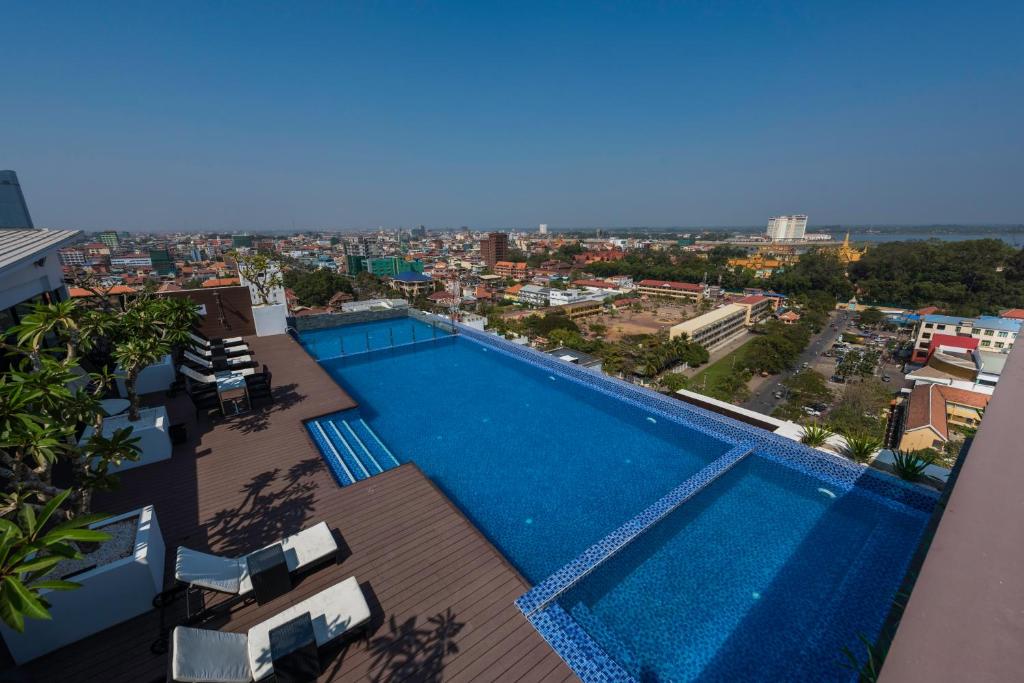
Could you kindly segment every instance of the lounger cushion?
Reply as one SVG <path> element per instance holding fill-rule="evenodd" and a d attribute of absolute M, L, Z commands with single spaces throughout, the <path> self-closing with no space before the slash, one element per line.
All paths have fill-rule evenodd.
<path fill-rule="evenodd" d="M 289 572 L 293 572 L 331 556 L 337 552 L 337 544 L 326 522 L 320 522 L 280 541 Z M 251 578 L 248 573 L 247 564 L 243 557 L 240 562 L 241 566 L 241 577 L 239 591 L 243 595 L 252 590 Z"/>
<path fill-rule="evenodd" d="M 259 681 L 269 677 L 273 671 L 270 652 L 269 633 L 271 629 L 305 613 L 310 614 L 317 645 L 322 646 L 350 631 L 367 623 L 370 618 L 370 609 L 355 577 L 349 578 L 299 603 L 280 612 L 251 628 L 248 634 L 248 657 L 254 680 Z"/>
<path fill-rule="evenodd" d="M 177 626 L 172 633 L 172 679 L 177 682 L 248 683 L 253 680 L 247 650 L 247 635 L 241 634 Z"/>
<path fill-rule="evenodd" d="M 204 553 L 179 546 L 176 561 L 175 576 L 178 581 L 226 593 L 239 594 L 245 565 L 244 559 L 230 558 Z M 247 593 L 251 588 L 251 582 L 247 580 Z"/>

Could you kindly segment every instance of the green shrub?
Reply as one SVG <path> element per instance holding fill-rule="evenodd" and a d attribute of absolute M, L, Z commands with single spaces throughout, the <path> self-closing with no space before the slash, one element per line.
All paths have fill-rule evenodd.
<path fill-rule="evenodd" d="M 895 450 L 894 455 L 893 470 L 901 478 L 908 481 L 915 481 L 919 479 L 927 467 L 934 462 L 935 456 L 925 451 L 913 451 Z"/>
<path fill-rule="evenodd" d="M 820 423 L 815 422 L 807 424 L 803 428 L 803 435 L 800 441 L 804 444 L 813 447 L 817 447 L 825 445 L 827 441 L 834 433 L 831 429 Z"/>

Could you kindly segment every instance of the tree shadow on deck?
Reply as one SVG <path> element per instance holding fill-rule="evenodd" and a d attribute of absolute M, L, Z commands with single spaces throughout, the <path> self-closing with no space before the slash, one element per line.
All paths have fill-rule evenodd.
<path fill-rule="evenodd" d="M 378 634 L 371 639 L 369 645 L 373 658 L 371 665 L 370 680 L 375 682 L 397 680 L 438 681 L 443 678 L 444 658 L 459 652 L 455 638 L 466 624 L 457 621 L 450 608 L 429 618 L 424 625 L 418 625 L 415 615 L 399 624 L 393 615 L 388 619 L 387 632 Z"/>
<path fill-rule="evenodd" d="M 262 432 L 268 428 L 273 414 L 289 410 L 306 399 L 307 395 L 297 392 L 298 384 L 292 383 L 277 386 L 272 389 L 274 402 L 262 405 L 240 415 L 223 418 L 217 417 L 231 430 L 246 434 Z"/>
<path fill-rule="evenodd" d="M 241 486 L 240 493 L 245 495 L 236 507 L 223 509 L 213 514 L 206 524 L 209 546 L 221 554 L 242 555 L 301 530 L 309 519 L 314 507 L 315 491 L 318 486 L 310 477 L 322 470 L 323 465 L 321 457 L 315 456 L 296 463 L 283 472 L 279 467 L 262 473 Z"/>

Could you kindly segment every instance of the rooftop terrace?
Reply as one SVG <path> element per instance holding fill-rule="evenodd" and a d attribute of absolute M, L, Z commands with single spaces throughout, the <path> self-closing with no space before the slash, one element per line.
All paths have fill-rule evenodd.
<path fill-rule="evenodd" d="M 275 404 L 268 409 L 214 422 L 196 423 L 189 399 L 182 393 L 170 401 L 171 422 L 186 422 L 190 441 L 175 447 L 173 459 L 123 473 L 120 490 L 97 497 L 96 509 L 116 513 L 154 503 L 167 547 L 166 584 L 172 582 L 174 550 L 179 544 L 236 556 L 323 520 L 337 536 L 342 550 L 340 563 L 309 573 L 291 592 L 261 607 L 251 603 L 226 609 L 223 602 L 201 626 L 238 632 L 350 576 L 358 577 L 372 610 L 370 638 L 325 653 L 326 668 L 320 681 L 477 680 L 563 681 L 576 678 L 513 604 L 530 587 L 481 534 L 412 463 L 342 489 L 337 486 L 303 426 L 303 420 L 349 408 L 356 404 L 289 336 L 247 338 L 257 358 L 275 372 Z M 161 614 L 155 610 L 40 658 L 23 668 L 30 681 L 51 681 L 84 680 L 139 682 L 166 680 L 167 656 L 149 651 L 161 632 Z M 185 605 L 180 600 L 164 610 L 164 625 L 181 622 Z"/>

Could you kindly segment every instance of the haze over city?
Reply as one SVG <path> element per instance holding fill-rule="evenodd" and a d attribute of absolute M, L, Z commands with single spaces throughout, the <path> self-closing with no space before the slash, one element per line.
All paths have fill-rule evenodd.
<path fill-rule="evenodd" d="M 971 4 L 947 2 L 845 4 L 666 4 L 650 7 L 584 3 L 304 4 L 297 6 L 178 2 L 170 4 L 18 3 L 6 8 L 0 34 L 5 50 L 0 167 L 18 170 L 38 226 L 139 231 L 204 230 L 366 229 L 378 226 L 493 227 L 516 226 L 756 226 L 772 215 L 800 210 L 820 224 L 1004 224 L 1024 221 L 1019 113 L 1024 101 L 1024 58 L 1018 48 L 1024 9 L 1018 2 L 986 3 L 984 14 Z"/>

